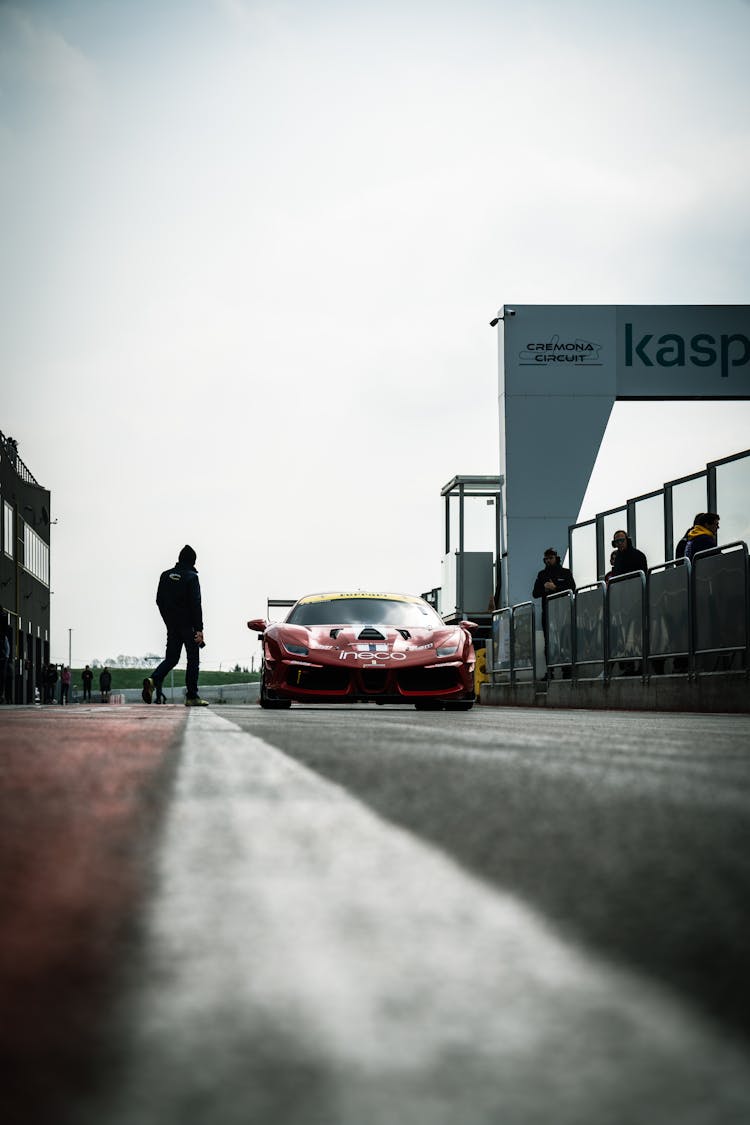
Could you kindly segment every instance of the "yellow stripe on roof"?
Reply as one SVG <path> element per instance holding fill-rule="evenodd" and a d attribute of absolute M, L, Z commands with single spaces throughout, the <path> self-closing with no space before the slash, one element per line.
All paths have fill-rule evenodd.
<path fill-rule="evenodd" d="M 368 599 L 389 600 L 414 603 L 423 601 L 420 597 L 415 596 L 389 593 L 363 592 L 338 592 L 306 596 L 300 599 L 298 604 L 305 604 L 346 599 Z"/>

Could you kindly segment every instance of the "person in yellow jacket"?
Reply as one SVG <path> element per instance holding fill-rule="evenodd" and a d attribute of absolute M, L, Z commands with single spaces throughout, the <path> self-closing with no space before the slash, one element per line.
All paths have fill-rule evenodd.
<path fill-rule="evenodd" d="M 717 546 L 717 540 L 720 518 L 717 513 L 706 512 L 696 515 L 694 526 L 686 534 L 685 557 L 692 559 L 698 553 Z"/>

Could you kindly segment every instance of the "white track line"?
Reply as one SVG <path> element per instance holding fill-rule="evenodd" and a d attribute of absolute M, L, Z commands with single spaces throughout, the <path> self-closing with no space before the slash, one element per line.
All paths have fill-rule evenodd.
<path fill-rule="evenodd" d="M 563 941 L 529 908 L 468 874 L 436 849 L 382 820 L 346 792 L 210 711 L 190 714 L 178 780 L 161 847 L 158 891 L 148 928 L 146 961 L 125 1027 L 129 1056 L 128 1077 L 102 1112 L 108 1125 L 266 1125 L 444 1125 L 586 1125 L 715 1125 L 750 1120 L 750 1080 L 747 1061 L 736 1048 L 677 1001 L 636 976 L 586 956 Z"/>

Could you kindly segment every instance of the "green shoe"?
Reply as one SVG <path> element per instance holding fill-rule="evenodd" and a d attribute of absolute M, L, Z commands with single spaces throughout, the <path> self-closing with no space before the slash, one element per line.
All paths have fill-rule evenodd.
<path fill-rule="evenodd" d="M 151 704 L 155 686 L 153 679 L 149 677 L 143 679 L 142 699 L 146 704 Z"/>
<path fill-rule="evenodd" d="M 185 703 L 186 706 L 201 707 L 205 707 L 209 706 L 208 701 L 204 700 L 199 697 L 193 698 L 186 698 Z"/>

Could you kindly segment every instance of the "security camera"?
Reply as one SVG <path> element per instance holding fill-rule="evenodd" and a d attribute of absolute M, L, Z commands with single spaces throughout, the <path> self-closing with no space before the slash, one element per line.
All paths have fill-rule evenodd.
<path fill-rule="evenodd" d="M 514 317 L 517 310 L 505 307 L 497 312 L 498 313 L 489 323 L 491 327 L 495 327 L 499 322 L 507 317 Z"/>

